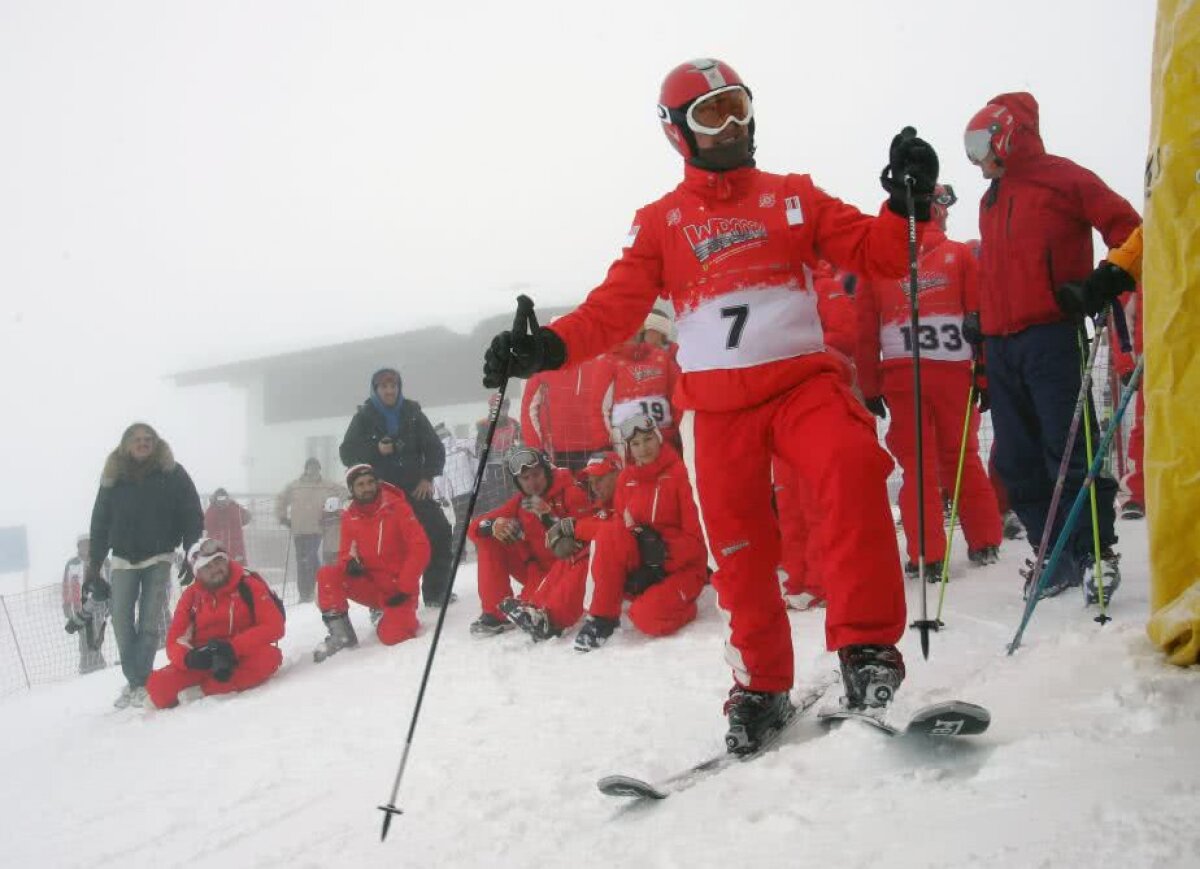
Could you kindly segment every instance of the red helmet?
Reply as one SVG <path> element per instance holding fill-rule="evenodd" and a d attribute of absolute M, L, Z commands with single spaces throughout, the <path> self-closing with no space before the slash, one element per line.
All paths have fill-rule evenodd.
<path fill-rule="evenodd" d="M 964 135 L 964 142 L 968 158 L 975 164 L 983 163 L 989 153 L 1002 162 L 1008 158 L 1010 152 L 1012 136 L 1015 129 L 1015 120 L 1010 110 L 1001 104 L 990 103 L 974 115 L 967 125 Z"/>
<path fill-rule="evenodd" d="M 714 91 L 735 86 L 740 87 L 749 96 L 750 92 L 736 71 L 723 61 L 710 58 L 700 58 L 677 66 L 667 75 L 662 84 L 658 101 L 657 111 L 665 133 L 674 148 L 687 159 L 696 155 L 695 135 L 687 122 L 687 110 L 698 99 Z M 752 117 L 748 120 L 750 136 L 754 134 L 754 122 Z"/>

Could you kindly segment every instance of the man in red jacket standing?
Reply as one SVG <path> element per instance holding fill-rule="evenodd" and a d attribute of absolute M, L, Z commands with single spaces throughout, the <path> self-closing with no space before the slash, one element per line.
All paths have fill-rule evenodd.
<path fill-rule="evenodd" d="M 751 751 L 792 715 L 793 655 L 789 623 L 776 575 L 780 544 L 771 501 L 771 460 L 775 453 L 791 464 L 811 492 L 823 519 L 817 529 L 830 576 L 826 644 L 839 652 L 848 705 L 857 708 L 886 705 L 903 678 L 903 659 L 895 646 L 905 627 L 904 590 L 885 482 L 893 463 L 877 442 L 873 420 L 855 399 L 845 381 L 843 366 L 823 351 L 824 340 L 811 275 L 820 258 L 867 277 L 901 277 L 907 263 L 905 177 L 912 178 L 918 219 L 927 222 L 938 162 L 931 146 L 914 136 L 896 135 L 883 179 L 890 200 L 874 218 L 824 193 L 808 175 L 777 175 L 755 168 L 753 110 L 750 92 L 733 69 L 719 60 L 701 59 L 677 66 L 662 83 L 658 110 L 665 134 L 686 161 L 681 185 L 636 213 L 621 256 L 579 309 L 529 336 L 504 332 L 494 338 L 485 358 L 484 385 L 497 386 L 505 376 L 528 377 L 539 371 L 575 366 L 634 334 L 660 295 L 674 306 L 682 374 L 674 398 L 693 414 L 698 497 L 718 570 L 713 581 L 730 628 L 726 659 L 733 668 L 734 686 L 725 705 L 730 751 Z"/>
<path fill-rule="evenodd" d="M 1109 248 L 1118 248 L 1140 227 L 1141 219 L 1131 205 L 1091 172 L 1064 158 L 1048 154 L 1040 137 L 1038 105 L 1031 93 L 1010 93 L 995 97 L 969 121 L 964 138 L 967 155 L 991 183 L 980 203 L 980 328 L 967 330 L 969 340 L 984 342 L 986 353 L 997 468 L 1035 552 L 1046 533 L 1050 551 L 1087 472 L 1083 425 L 1072 445 L 1066 442 L 1082 382 L 1080 325 L 1071 304 L 1069 288 L 1075 286 L 1095 312 L 1135 286 L 1133 276 L 1107 260 L 1094 270 L 1092 231 L 1098 229 Z M 1078 523 L 1055 575 L 1042 578 L 1042 596 L 1052 596 L 1082 581 L 1088 602 L 1098 599 L 1097 576 L 1102 575 L 1106 593 L 1115 590 L 1120 581 L 1114 524 L 1116 481 L 1101 475 L 1095 483 L 1102 565 L 1094 564 L 1092 530 L 1088 521 Z M 1060 507 L 1051 528 L 1045 527 L 1059 466 L 1066 451 L 1070 459 Z M 1099 430 L 1090 400 L 1086 405 L 1093 433 Z M 1025 572 L 1027 589 L 1032 570 Z"/>
<path fill-rule="evenodd" d="M 613 405 L 615 365 L 607 356 L 587 361 L 567 371 L 550 371 L 531 378 L 526 386 L 522 399 L 521 430 L 525 444 L 546 454 L 555 466 L 575 472 L 582 470 L 591 455 L 611 448 L 612 439 L 610 430 Z"/>
<path fill-rule="evenodd" d="M 230 693 L 254 687 L 265 681 L 282 665 L 282 654 L 275 644 L 285 633 L 284 613 L 265 581 L 231 558 L 221 541 L 204 537 L 193 545 L 186 556 L 196 581 L 185 589 L 176 607 L 167 636 L 166 651 L 170 664 L 149 674 L 145 689 L 154 706 L 161 709 L 177 706 L 180 691 L 198 685 L 205 695 Z"/>
<path fill-rule="evenodd" d="M 403 491 L 378 480 L 371 465 L 359 464 L 347 470 L 345 481 L 353 500 L 342 516 L 338 563 L 321 567 L 317 575 L 317 602 L 330 633 L 314 651 L 314 660 L 319 663 L 343 648 L 357 646 L 358 639 L 348 616 L 348 601 L 353 600 L 370 608 L 378 637 L 384 645 L 393 645 L 415 637 L 419 626 L 416 611 L 420 578 L 430 559 L 430 544 Z"/>
<path fill-rule="evenodd" d="M 964 316 L 978 311 L 978 265 L 968 245 L 946 239 L 945 230 L 948 208 L 956 201 L 951 187 L 938 186 L 932 211 L 934 225 L 928 226 L 921 242 L 918 264 L 919 322 L 916 337 L 921 352 L 924 458 L 926 580 L 940 582 L 947 544 L 942 524 L 942 503 L 935 493 L 952 490 L 957 474 L 966 398 L 970 389 L 972 346 L 962 335 Z M 882 419 L 891 411 L 886 444 L 905 472 L 899 498 L 907 548 L 906 574 L 916 577 L 919 547 L 916 487 L 915 401 L 913 388 L 912 335 L 908 280 L 862 281 L 858 289 L 858 376 L 869 409 Z M 960 512 L 970 562 L 981 566 L 997 562 L 1002 533 L 999 509 L 978 451 L 979 410 L 987 410 L 987 390 L 976 391 L 980 409 L 972 408 L 962 472 Z"/>
<path fill-rule="evenodd" d="M 644 330 L 616 347 L 608 354 L 614 365 L 615 374 L 611 418 L 614 446 L 620 443 L 618 428 L 625 419 L 640 414 L 653 416 L 665 440 L 678 450 L 682 449 L 678 428 L 678 413 L 671 402 L 678 373 L 678 364 L 669 351 L 645 340 L 648 330 Z"/>

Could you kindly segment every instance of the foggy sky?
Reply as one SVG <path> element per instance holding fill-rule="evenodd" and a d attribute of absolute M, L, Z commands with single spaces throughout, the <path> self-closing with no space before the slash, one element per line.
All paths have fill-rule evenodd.
<path fill-rule="evenodd" d="M 1029 89 L 1039 99 L 1046 148 L 1090 167 L 1139 208 L 1148 129 L 1153 2 L 808 2 L 402 3 L 386 2 L 4 2 L 0 3 L 0 355 L 5 423 L 0 429 L 0 525 L 30 525 L 36 585 L 53 581 L 88 520 L 101 465 L 128 421 L 145 418 L 167 438 L 202 490 L 240 485 L 243 411 L 239 395 L 221 387 L 175 391 L 164 377 L 182 369 L 441 322 L 466 329 L 479 315 L 509 310 L 518 285 L 544 304 L 576 302 L 604 275 L 638 207 L 678 183 L 680 164 L 653 114 L 659 84 L 670 67 L 697 56 L 717 56 L 733 64 L 754 91 L 761 168 L 810 173 L 827 191 L 872 212 L 883 198 L 877 182 L 891 136 L 907 123 L 933 142 L 961 199 L 950 220 L 951 237 L 974 237 L 982 180 L 961 151 L 966 119 L 998 92 Z"/>

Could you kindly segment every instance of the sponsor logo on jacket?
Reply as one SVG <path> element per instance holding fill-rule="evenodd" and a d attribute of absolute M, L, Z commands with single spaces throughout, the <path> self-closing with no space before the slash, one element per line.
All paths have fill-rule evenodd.
<path fill-rule="evenodd" d="M 715 217 L 701 223 L 690 224 L 683 227 L 684 234 L 698 261 L 704 263 L 714 256 L 725 252 L 732 253 L 760 245 L 767 236 L 767 228 L 762 221 L 743 218 L 727 218 Z"/>

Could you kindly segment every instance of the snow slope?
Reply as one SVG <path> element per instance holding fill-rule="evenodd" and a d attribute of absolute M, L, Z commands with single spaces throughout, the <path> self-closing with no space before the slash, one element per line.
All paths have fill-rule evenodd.
<path fill-rule="evenodd" d="M 1147 575 L 1144 524 L 1122 523 L 1125 580 L 1106 628 L 1093 623 L 1075 595 L 1041 603 L 1017 656 L 1004 655 L 1021 606 L 1016 568 L 1027 552 L 1025 543 L 1006 544 L 1002 564 L 979 570 L 956 558 L 941 634 L 934 636 L 930 662 L 921 660 L 914 632 L 903 641 L 910 672 L 896 709 L 955 696 L 989 705 L 995 722 L 984 738 L 934 745 L 895 740 L 851 723 L 828 735 L 806 720 L 780 749 L 660 803 L 634 810 L 594 789 L 603 773 L 663 776 L 720 749 L 723 724 L 719 709 L 730 680 L 721 656 L 722 625 L 707 590 L 700 620 L 675 637 L 651 641 L 623 629 L 607 647 L 585 657 L 572 652 L 569 637 L 536 646 L 516 634 L 476 641 L 466 631 L 475 613 L 472 568 L 459 577 L 460 603 L 451 609 L 399 804 L 406 810 L 381 846 L 377 804 L 387 799 L 431 634 L 389 650 L 372 640 L 317 667 L 307 653 L 324 632 L 314 608 L 290 611 L 284 669 L 263 688 L 235 697 L 196 699 L 168 712 L 111 710 L 119 684 L 116 670 L 42 688 L 0 704 L 0 865 L 19 867 L 198 866 L 387 867 L 966 866 L 1200 866 L 1200 830 L 1195 809 L 1200 792 L 1200 679 L 1162 663 L 1145 638 Z M 835 666 L 823 648 L 821 612 L 793 614 L 799 677 L 809 680 Z M 360 634 L 366 634 L 366 612 L 354 611 Z M 919 588 L 909 583 L 910 613 Z"/>

